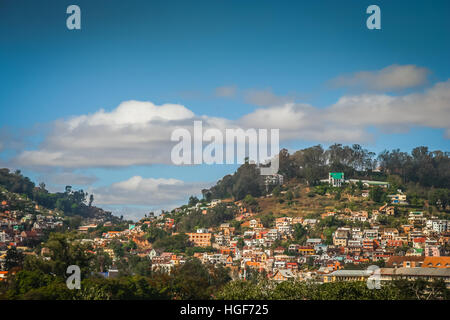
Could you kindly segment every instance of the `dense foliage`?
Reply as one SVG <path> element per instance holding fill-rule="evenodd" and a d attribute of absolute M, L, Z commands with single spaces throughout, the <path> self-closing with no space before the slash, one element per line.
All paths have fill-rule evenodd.
<path fill-rule="evenodd" d="M 329 172 L 344 172 L 346 179 L 361 179 L 388 180 L 390 176 L 399 177 L 398 181 L 388 181 L 397 186 L 405 184 L 417 184 L 422 187 L 430 188 L 431 187 L 445 189 L 450 188 L 450 165 L 449 152 L 438 151 L 429 151 L 427 147 L 418 147 L 412 150 L 410 154 L 399 150 L 383 151 L 378 155 L 363 148 L 357 144 L 350 146 L 344 146 L 340 144 L 335 144 L 326 149 L 319 145 L 303 149 L 290 154 L 286 149 L 282 149 L 279 154 L 279 172 L 287 179 L 298 179 L 312 185 L 319 184 L 320 180 L 327 178 Z M 259 196 L 265 191 L 261 186 L 262 181 L 255 164 L 247 164 L 242 165 L 233 175 L 227 175 L 209 190 L 203 190 L 204 198 L 222 198 L 233 197 L 237 200 L 243 199 L 247 194 L 254 196 Z M 380 168 L 380 171 L 373 169 Z"/>
<path fill-rule="evenodd" d="M 44 183 L 40 183 L 38 187 L 27 177 L 23 176 L 19 170 L 17 170 L 13 173 L 9 171 L 9 169 L 4 168 L 0 170 L 0 185 L 4 186 L 8 191 L 23 195 L 44 207 L 50 209 L 57 209 L 64 212 L 65 216 L 71 216 L 78 215 L 84 217 L 91 217 L 97 214 L 103 214 L 112 217 L 111 213 L 103 211 L 102 209 L 92 206 L 94 199 L 93 194 L 90 195 L 82 190 L 72 190 L 72 186 L 66 186 L 65 192 L 52 193 L 47 190 Z"/>
<path fill-rule="evenodd" d="M 425 299 L 449 299 L 450 295 L 450 290 L 446 289 L 444 282 L 440 281 L 433 282 L 419 281 L 411 281 L 397 280 L 381 286 L 381 289 L 368 289 L 366 282 L 339 282 L 318 284 L 302 281 L 287 281 L 278 283 L 265 280 L 258 281 L 233 281 L 224 286 L 217 294 L 217 299 L 232 300 L 370 300 Z"/>

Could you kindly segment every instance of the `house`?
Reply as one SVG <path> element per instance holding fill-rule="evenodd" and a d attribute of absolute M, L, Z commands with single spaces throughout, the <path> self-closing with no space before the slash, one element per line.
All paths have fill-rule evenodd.
<path fill-rule="evenodd" d="M 206 247 L 211 246 L 211 240 L 212 234 L 210 233 L 197 232 L 195 233 L 186 233 L 187 236 L 188 234 L 189 240 L 190 242 L 194 244 L 194 246 L 202 247 Z"/>
<path fill-rule="evenodd" d="M 418 256 L 390 256 L 386 262 L 386 267 L 389 268 L 410 267 L 418 267 L 422 266 L 424 259 L 424 257 Z"/>
<path fill-rule="evenodd" d="M 292 224 L 302 224 L 303 222 L 303 218 L 301 217 L 295 217 L 293 218 L 292 219 Z"/>
<path fill-rule="evenodd" d="M 417 223 L 421 223 L 425 222 L 425 219 L 423 215 L 423 212 L 419 211 L 413 211 L 412 213 L 411 211 L 408 217 L 408 222 L 412 224 Z"/>
<path fill-rule="evenodd" d="M 347 246 L 347 241 L 349 237 L 349 229 L 347 228 L 338 228 L 333 234 L 333 243 L 334 245 L 339 247 L 343 247 Z"/>
<path fill-rule="evenodd" d="M 329 174 L 328 183 L 334 187 L 341 187 L 342 185 L 345 181 L 343 172 L 329 172 Z"/>
<path fill-rule="evenodd" d="M 219 199 L 214 199 L 212 200 L 211 201 L 210 206 L 213 207 L 214 207 L 221 203 L 223 201 Z"/>
<path fill-rule="evenodd" d="M 377 244 L 375 240 L 373 239 L 364 239 L 362 244 L 363 250 L 368 251 L 374 251 L 377 246 Z"/>
<path fill-rule="evenodd" d="M 285 250 L 285 248 L 280 246 L 281 247 L 277 247 L 275 250 L 274 248 L 274 254 L 283 254 Z"/>
<path fill-rule="evenodd" d="M 275 220 L 275 226 L 278 228 L 285 226 L 290 226 L 292 222 L 292 218 L 290 217 L 280 217 Z"/>
<path fill-rule="evenodd" d="M 399 233 L 397 229 L 393 228 L 385 228 L 383 231 L 383 235 L 384 239 L 388 240 L 392 240 L 399 236 Z"/>
<path fill-rule="evenodd" d="M 380 281 L 390 281 L 400 279 L 405 279 L 410 281 L 414 281 L 418 279 L 421 279 L 429 281 L 438 280 L 443 280 L 445 283 L 447 288 L 450 288 L 450 268 L 432 268 L 418 267 L 414 267 L 406 268 L 403 267 L 399 268 L 380 268 Z"/>
<path fill-rule="evenodd" d="M 364 237 L 370 239 L 377 239 L 378 237 L 378 230 L 376 229 L 366 229 L 364 232 Z"/>
<path fill-rule="evenodd" d="M 365 281 L 372 275 L 372 271 L 368 270 L 338 270 L 328 274 L 324 275 L 323 277 L 323 281 L 324 283 L 341 281 Z"/>
<path fill-rule="evenodd" d="M 302 225 L 306 226 L 307 225 L 314 226 L 317 222 L 319 220 L 315 219 L 304 219 L 302 223 Z"/>
<path fill-rule="evenodd" d="M 450 268 L 450 257 L 448 256 L 445 256 L 441 257 L 425 257 L 423 261 L 422 266 L 424 268 Z"/>
<path fill-rule="evenodd" d="M 264 179 L 264 184 L 267 188 L 270 185 L 282 185 L 284 181 L 284 179 L 283 175 L 279 174 L 274 174 L 272 175 L 266 175 Z"/>
<path fill-rule="evenodd" d="M 151 249 L 148 253 L 148 257 L 151 259 L 152 259 L 157 256 L 157 253 L 155 249 Z"/>
<path fill-rule="evenodd" d="M 405 243 L 405 241 L 399 240 L 387 240 L 386 246 L 389 247 L 402 247 Z"/>
<path fill-rule="evenodd" d="M 267 234 L 267 238 L 270 240 L 274 241 L 278 239 L 280 235 L 279 234 L 278 229 L 270 229 Z"/>
<path fill-rule="evenodd" d="M 425 256 L 428 257 L 439 257 L 440 255 L 440 246 L 436 245 L 426 245 L 425 248 Z"/>
<path fill-rule="evenodd" d="M 249 227 L 253 229 L 256 228 L 263 228 L 262 222 L 261 224 L 259 217 L 258 219 L 253 219 L 249 221 Z"/>
<path fill-rule="evenodd" d="M 433 231 L 433 232 L 440 233 L 447 232 L 445 231 L 449 230 L 450 225 L 450 221 L 448 220 L 427 220 L 426 224 L 427 228 Z"/>
<path fill-rule="evenodd" d="M 80 226 L 78 229 L 79 232 L 82 233 L 86 233 L 90 230 L 88 229 L 94 229 L 98 226 L 95 224 L 89 224 L 91 225 Z"/>
<path fill-rule="evenodd" d="M 310 246 L 313 246 L 318 245 L 322 243 L 322 239 L 318 238 L 310 238 L 306 240 L 306 244 Z"/>
<path fill-rule="evenodd" d="M 298 252 L 303 255 L 314 255 L 315 253 L 315 251 L 313 247 L 306 246 L 302 246 L 298 248 Z"/>
<path fill-rule="evenodd" d="M 426 239 L 425 237 L 418 237 L 413 239 L 413 247 L 419 249 L 423 249 L 425 247 L 425 243 Z"/>
<path fill-rule="evenodd" d="M 20 234 L 20 235 L 23 240 L 30 239 L 36 239 L 38 238 L 38 234 L 34 231 L 22 231 Z"/>
<path fill-rule="evenodd" d="M 272 277 L 273 282 L 274 281 L 281 282 L 295 279 L 295 275 L 292 271 L 291 269 L 278 269 Z"/>
<path fill-rule="evenodd" d="M 345 181 L 351 183 L 355 184 L 361 182 L 365 188 L 366 187 L 378 186 L 380 187 L 387 188 L 389 187 L 389 183 L 384 181 L 379 181 L 365 180 L 353 179 L 349 179 Z"/>
<path fill-rule="evenodd" d="M 8 271 L 0 271 L 0 282 L 5 281 L 6 281 L 8 275 Z"/>
<path fill-rule="evenodd" d="M 390 198 L 392 204 L 402 204 L 400 205 L 408 204 L 406 200 L 407 198 L 405 194 L 401 193 L 398 193 L 393 195 L 389 195 L 386 197 Z"/>
<path fill-rule="evenodd" d="M 115 238 L 120 236 L 121 234 L 121 232 L 119 231 L 109 231 L 105 233 L 103 233 L 103 237 L 108 239 L 111 238 Z"/>

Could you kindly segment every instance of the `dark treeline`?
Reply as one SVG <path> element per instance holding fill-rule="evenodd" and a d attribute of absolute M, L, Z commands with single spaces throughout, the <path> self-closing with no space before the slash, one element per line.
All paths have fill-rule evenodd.
<path fill-rule="evenodd" d="M 8 270 L 12 271 L 7 280 L 0 282 L 0 300 L 7 299 L 73 300 L 146 299 L 211 299 L 213 294 L 219 290 L 230 280 L 229 271 L 221 266 L 217 268 L 212 265 L 204 265 L 198 259 L 190 258 L 184 264 L 174 268 L 170 274 L 155 271 L 151 272 L 151 261 L 148 257 L 142 258 L 129 254 L 133 247 L 128 244 L 114 249 L 119 260 L 114 262 L 119 272 L 119 277 L 111 279 L 105 279 L 100 273 L 110 268 L 113 263 L 107 254 L 92 254 L 91 244 L 82 243 L 76 234 L 64 234 L 52 233 L 49 239 L 41 245 L 49 250 L 45 257 L 29 255 L 24 256 L 14 249 L 8 250 Z M 76 265 L 80 267 L 81 273 L 81 290 L 69 290 L 66 284 L 67 276 L 66 270 L 69 265 Z"/>
<path fill-rule="evenodd" d="M 234 197 L 236 200 L 240 200 L 249 194 L 256 197 L 262 195 L 264 189 L 262 187 L 262 178 L 256 165 L 247 162 L 239 167 L 237 171 L 232 175 L 226 175 L 214 186 L 210 189 L 206 189 L 202 190 L 203 196 L 206 200 Z"/>
<path fill-rule="evenodd" d="M 280 165 L 279 172 L 287 179 L 296 179 L 311 185 L 318 185 L 321 179 L 327 178 L 329 172 L 344 172 L 346 178 L 361 179 L 386 180 L 394 176 L 399 178 L 401 184 L 417 184 L 422 187 L 429 188 L 450 188 L 450 165 L 449 152 L 438 151 L 429 151 L 427 147 L 422 146 L 413 149 L 411 153 L 403 152 L 398 149 L 390 151 L 385 150 L 378 155 L 356 144 L 349 146 L 344 146 L 340 144 L 335 144 L 326 149 L 319 145 L 303 149 L 290 154 L 286 149 L 282 149 L 279 154 L 279 161 Z M 248 194 L 255 196 L 260 196 L 264 190 L 261 186 L 261 180 L 256 165 L 244 164 L 232 175 L 227 175 L 209 190 L 203 190 L 204 197 L 213 198 L 220 198 L 233 197 L 238 200 L 242 199 Z"/>
<path fill-rule="evenodd" d="M 218 227 L 222 223 L 233 219 L 235 211 L 224 204 L 220 204 L 210 209 L 205 215 L 199 210 L 193 211 L 188 215 L 175 216 L 177 228 L 177 232 L 190 232 L 198 228 L 203 228 Z"/>

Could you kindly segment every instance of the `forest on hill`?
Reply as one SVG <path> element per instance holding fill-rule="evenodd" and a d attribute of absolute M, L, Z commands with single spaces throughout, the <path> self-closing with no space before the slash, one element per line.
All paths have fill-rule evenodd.
<path fill-rule="evenodd" d="M 99 215 L 106 215 L 111 216 L 111 213 L 104 211 L 100 208 L 93 206 L 94 196 L 87 193 L 82 190 L 73 190 L 71 186 L 66 186 L 65 191 L 53 193 L 48 191 L 46 188 L 45 183 L 41 182 L 38 186 L 27 177 L 23 176 L 20 170 L 13 172 L 6 168 L 0 169 L 0 185 L 4 187 L 10 192 L 23 195 L 40 205 L 48 209 L 63 211 L 66 216 L 73 216 L 77 215 L 85 218 L 92 217 Z"/>
<path fill-rule="evenodd" d="M 287 149 L 282 149 L 279 154 L 279 173 L 284 176 L 285 182 L 294 179 L 312 186 L 318 185 L 321 179 L 327 178 L 329 172 L 343 172 L 346 179 L 366 179 L 382 181 L 392 180 L 396 185 L 427 189 L 431 188 L 444 189 L 450 189 L 450 153 L 446 151 L 431 151 L 425 146 L 416 147 L 410 153 L 401 151 L 397 149 L 390 151 L 386 150 L 377 155 L 357 144 L 350 146 L 344 146 L 340 144 L 335 144 L 326 149 L 319 145 L 299 150 L 290 155 Z M 255 197 L 261 196 L 265 191 L 257 165 L 245 163 L 232 175 L 226 175 L 211 188 L 201 191 L 206 199 L 220 199 L 232 197 L 236 200 L 240 200 L 249 194 Z"/>

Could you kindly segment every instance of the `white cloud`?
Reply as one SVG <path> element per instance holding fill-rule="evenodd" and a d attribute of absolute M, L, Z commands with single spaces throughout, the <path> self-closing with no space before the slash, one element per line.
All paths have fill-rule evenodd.
<path fill-rule="evenodd" d="M 127 180 L 114 183 L 109 186 L 96 188 L 89 190 L 94 196 L 96 205 L 105 205 L 109 206 L 116 205 L 125 206 L 129 205 L 167 208 L 173 208 L 187 202 L 189 195 L 200 195 L 202 189 L 210 187 L 213 183 L 193 182 L 185 182 L 177 179 L 149 178 L 144 178 L 140 176 L 133 176 Z"/>
<path fill-rule="evenodd" d="M 344 75 L 332 80 L 331 84 L 337 87 L 349 87 L 379 91 L 389 91 L 400 90 L 415 87 L 426 83 L 429 70 L 425 68 L 414 66 L 416 65 L 392 65 L 377 71 L 364 71 L 353 73 L 349 75 Z"/>
<path fill-rule="evenodd" d="M 338 125 L 331 119 L 327 115 L 327 109 L 321 109 L 308 105 L 302 104 L 289 103 L 285 105 L 262 109 L 258 109 L 252 113 L 247 115 L 240 119 L 240 123 L 245 127 L 264 128 L 280 128 L 280 140 L 298 140 L 309 141 L 332 142 L 358 142 L 371 140 L 371 136 L 366 133 L 362 128 L 358 128 L 351 124 L 343 125 Z"/>
<path fill-rule="evenodd" d="M 343 125 L 350 123 L 355 125 L 364 127 L 369 126 L 396 126 L 400 127 L 421 126 L 448 129 L 450 126 L 450 79 L 445 82 L 438 83 L 423 93 L 416 93 L 398 96 L 368 94 L 353 96 L 344 96 L 334 105 L 327 109 L 327 117 L 333 120 L 336 124 Z"/>
<path fill-rule="evenodd" d="M 260 127 L 269 125 L 274 128 L 280 128 L 280 135 L 282 139 L 310 140 L 325 142 L 362 142 L 370 140 L 372 136 L 368 133 L 367 128 L 372 126 L 382 130 L 398 131 L 404 131 L 414 126 L 421 126 L 447 130 L 447 139 L 450 121 L 450 79 L 445 82 L 438 83 L 423 93 L 416 93 L 399 96 L 392 96 L 384 94 L 365 94 L 341 97 L 337 103 L 326 108 L 316 108 L 309 105 L 292 103 L 264 109 L 259 109 L 243 117 L 240 122 L 247 126 Z"/>
<path fill-rule="evenodd" d="M 128 101 L 122 103 L 115 109 L 110 112 L 101 110 L 91 115 L 82 115 L 66 120 L 59 120 L 54 123 L 52 131 L 37 150 L 27 150 L 22 152 L 15 161 L 20 165 L 36 167 L 43 166 L 55 166 L 69 168 L 94 167 L 107 167 L 141 165 L 160 163 L 170 164 L 170 150 L 175 143 L 170 141 L 171 133 L 177 128 L 192 127 L 194 119 L 203 120 L 205 128 L 226 126 L 227 119 L 207 117 L 194 117 L 193 112 L 180 105 L 168 104 L 157 106 L 150 102 Z"/>
<path fill-rule="evenodd" d="M 192 130 L 194 120 L 202 120 L 204 129 L 216 128 L 222 131 L 226 128 L 279 128 L 281 140 L 298 140 L 320 142 L 362 143 L 374 139 L 367 129 L 372 126 L 384 131 L 401 132 L 415 126 L 422 126 L 446 130 L 446 137 L 449 138 L 450 100 L 450 80 L 436 84 L 424 92 L 401 95 L 373 94 L 347 95 L 342 97 L 334 104 L 325 108 L 318 108 L 310 105 L 290 102 L 258 109 L 236 120 L 215 117 L 195 115 L 192 111 L 181 105 L 168 104 L 156 106 L 150 102 L 126 101 L 110 112 L 102 110 L 95 113 L 57 121 L 53 125 L 53 129 L 37 150 L 24 150 L 13 162 L 16 167 L 57 167 L 72 168 L 95 167 L 124 167 L 134 165 L 171 164 L 170 155 L 175 142 L 170 141 L 171 134 L 177 127 Z"/>

